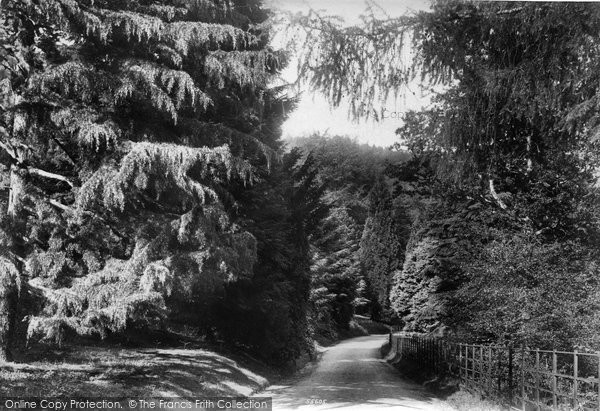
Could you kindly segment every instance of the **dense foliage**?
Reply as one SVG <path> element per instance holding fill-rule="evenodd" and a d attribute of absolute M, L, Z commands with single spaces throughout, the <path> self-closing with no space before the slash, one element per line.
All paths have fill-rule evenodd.
<path fill-rule="evenodd" d="M 240 223 L 250 231 L 257 240 L 257 261 L 252 278 L 245 278 L 226 284 L 224 297 L 214 306 L 210 325 L 217 329 L 217 335 L 230 343 L 252 351 L 275 363 L 288 363 L 304 352 L 312 353 L 312 337 L 307 316 L 310 285 L 309 267 L 311 259 L 308 240 L 310 233 L 314 232 L 326 212 L 326 208 L 322 201 L 322 187 L 316 180 L 316 171 L 311 162 L 304 159 L 299 151 L 293 151 L 284 156 L 282 163 L 274 166 L 267 179 L 238 193 L 242 207 L 239 211 Z"/>
<path fill-rule="evenodd" d="M 306 341 L 295 336 L 306 328 L 307 272 L 306 230 L 300 229 L 310 217 L 295 208 L 310 207 L 310 199 L 296 192 L 292 175 L 300 164 L 281 162 L 279 128 L 294 101 L 270 84 L 287 62 L 285 54 L 270 47 L 268 13 L 257 0 L 212 1 L 208 0 L 149 1 L 19 0 L 2 4 L 0 137 L 2 173 L 9 199 L 4 201 L 2 252 L 4 268 L 0 277 L 3 299 L 0 344 L 6 354 L 18 304 L 28 326 L 27 338 L 61 343 L 70 332 L 104 337 L 130 329 L 161 328 L 177 323 L 195 326 L 217 339 L 230 335 L 230 323 L 215 321 L 217 307 L 224 299 L 243 306 L 240 300 L 228 300 L 231 287 L 243 281 L 269 295 L 269 308 L 260 300 L 261 312 L 274 312 L 281 318 L 275 323 L 256 318 L 257 333 L 275 332 L 263 353 L 276 361 L 288 361 Z M 234 341 L 260 351 L 259 338 L 245 333 Z M 27 298 L 10 305 L 19 282 L 27 282 Z M 260 204 L 268 204 L 274 216 L 265 216 Z M 265 298 L 265 294 L 253 293 L 252 299 Z"/>
<path fill-rule="evenodd" d="M 391 285 L 391 278 L 384 269 L 376 264 L 376 260 L 387 260 L 391 246 L 377 247 L 382 243 L 377 236 L 384 234 L 377 231 L 382 219 L 388 218 L 387 204 L 382 204 L 379 198 L 382 178 L 388 164 L 403 161 L 409 156 L 405 153 L 394 152 L 381 148 L 360 144 L 346 137 L 313 135 L 309 137 L 292 140 L 290 144 L 300 148 L 311 161 L 318 173 L 318 178 L 324 189 L 323 201 L 327 204 L 328 210 L 321 223 L 310 237 L 313 263 L 311 269 L 312 282 L 311 287 L 312 325 L 317 336 L 334 339 L 347 334 L 354 313 L 368 314 L 380 319 L 382 307 L 389 308 L 386 289 Z"/>
<path fill-rule="evenodd" d="M 408 329 L 427 331 L 442 330 L 446 325 L 470 339 L 512 340 L 549 346 L 595 345 L 596 331 L 580 324 L 597 324 L 593 301 L 597 300 L 598 195 L 597 191 L 598 149 L 598 84 L 600 9 L 596 4 L 436 1 L 430 11 L 394 19 L 367 13 L 361 25 L 346 28 L 335 19 L 314 14 L 293 21 L 304 30 L 307 46 L 300 65 L 304 79 L 338 105 L 343 94 L 350 99 L 352 116 L 378 115 L 374 108 L 378 101 L 385 102 L 390 93 L 403 93 L 410 81 L 417 80 L 437 94 L 430 109 L 407 113 L 398 134 L 402 139 L 397 147 L 409 147 L 416 159 L 389 172 L 388 177 L 396 180 L 395 203 L 408 207 L 413 224 L 402 268 L 395 272 L 390 301 Z"/>
<path fill-rule="evenodd" d="M 374 319 L 389 321 L 397 316 L 392 312 L 390 302 L 390 295 L 392 283 L 392 274 L 402 266 L 411 223 L 403 204 L 397 202 L 393 202 L 388 183 L 384 177 L 380 177 L 375 183 L 369 195 L 369 213 L 361 239 L 360 257 L 365 275 L 369 282 L 374 299 L 372 307 L 371 314 Z"/>
<path fill-rule="evenodd" d="M 597 264 L 586 249 L 576 242 L 562 242 L 542 243 L 538 236 L 519 233 L 509 237 L 504 233 L 498 233 L 477 260 L 468 265 L 465 271 L 469 281 L 457 292 L 454 321 L 468 325 L 476 335 L 509 341 L 525 342 L 531 346 L 546 348 L 572 346 L 574 342 L 585 348 L 598 346 L 598 332 L 594 329 L 599 323 L 600 288 Z"/>
<path fill-rule="evenodd" d="M 0 3 L 0 175 L 2 186 L 0 226 L 0 361 L 10 357 L 10 344 L 23 348 L 21 337 L 60 344 L 74 334 L 108 337 L 132 330 L 194 328 L 205 338 L 222 341 L 283 365 L 312 349 L 313 336 L 335 339 L 349 330 L 355 312 L 402 324 L 408 330 L 434 332 L 448 330 L 462 339 L 521 342 L 541 347 L 598 348 L 598 243 L 600 239 L 598 183 L 600 52 L 600 7 L 594 4 L 439 1 L 427 12 L 397 18 L 379 17 L 370 9 L 359 26 L 345 27 L 337 19 L 312 13 L 291 22 L 302 31 L 305 44 L 300 60 L 300 76 L 337 106 L 348 97 L 352 117 L 381 116 L 374 107 L 416 80 L 436 94 L 430 108 L 405 114 L 395 151 L 365 146 L 346 138 L 313 136 L 289 142 L 296 148 L 285 154 L 279 127 L 296 102 L 273 82 L 287 62 L 286 53 L 271 48 L 269 13 L 258 0 L 18 0 Z"/>

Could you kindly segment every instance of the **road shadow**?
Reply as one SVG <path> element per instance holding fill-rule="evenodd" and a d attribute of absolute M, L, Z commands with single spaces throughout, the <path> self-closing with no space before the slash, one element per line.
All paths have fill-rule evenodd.
<path fill-rule="evenodd" d="M 320 363 L 315 367 L 310 375 L 305 376 L 300 380 L 284 385 L 270 387 L 260 395 L 273 396 L 273 410 L 324 410 L 349 409 L 364 410 L 372 409 L 423 410 L 433 411 L 450 409 L 438 399 L 424 390 L 419 384 L 406 380 L 390 365 L 381 358 L 380 348 L 386 341 L 386 336 L 369 336 L 348 340 L 330 348 L 324 355 Z"/>
<path fill-rule="evenodd" d="M 350 407 L 363 408 L 384 408 L 414 410 L 437 410 L 436 399 L 427 395 L 417 386 L 413 388 L 406 385 L 401 386 L 391 383 L 377 383 L 371 384 L 366 381 L 362 382 L 341 384 L 315 385 L 311 389 L 295 390 L 289 391 L 289 387 L 269 390 L 268 395 L 274 396 L 274 411 L 285 410 L 309 409 L 322 410 L 345 409 Z"/>
<path fill-rule="evenodd" d="M 265 386 L 268 382 L 265 378 L 251 371 L 236 361 L 208 350 L 198 349 L 125 349 L 101 347 L 77 347 L 63 354 L 54 361 L 35 361 L 28 363 L 11 363 L 0 365 L 0 396 L 29 396 L 50 397 L 73 396 L 106 398 L 123 397 L 173 397 L 226 396 L 246 396 Z"/>

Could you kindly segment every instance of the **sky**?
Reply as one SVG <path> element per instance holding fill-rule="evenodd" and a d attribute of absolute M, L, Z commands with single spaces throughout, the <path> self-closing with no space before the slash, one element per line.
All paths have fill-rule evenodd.
<path fill-rule="evenodd" d="M 342 104 L 338 109 L 331 109 L 325 99 L 320 95 L 311 93 L 307 88 L 301 89 L 301 99 L 298 107 L 290 116 L 283 126 L 283 138 L 287 139 L 300 136 L 309 135 L 315 132 L 331 135 L 345 135 L 356 138 L 359 142 L 373 145 L 387 147 L 398 141 L 394 131 L 403 124 L 399 119 L 400 113 L 412 109 L 418 109 L 428 104 L 427 96 L 420 95 L 417 87 L 412 87 L 416 94 L 395 101 L 391 99 L 384 106 L 389 116 L 377 123 L 372 120 L 363 120 L 357 124 L 348 119 L 348 104 Z M 323 10 L 328 14 L 337 15 L 343 18 L 348 25 L 360 22 L 359 17 L 366 9 L 366 0 L 266 0 L 266 5 L 275 9 L 294 12 L 307 12 L 311 8 L 318 10 Z M 379 0 L 375 2 L 392 17 L 400 16 L 411 11 L 427 10 L 430 3 L 426 0 Z M 296 64 L 293 58 L 291 63 L 281 75 L 285 81 L 294 82 L 297 77 Z"/>

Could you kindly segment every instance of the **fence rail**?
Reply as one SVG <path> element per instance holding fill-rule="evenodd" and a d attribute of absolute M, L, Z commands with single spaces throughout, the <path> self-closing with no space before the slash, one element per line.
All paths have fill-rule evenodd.
<path fill-rule="evenodd" d="M 413 362 L 430 374 L 438 376 L 446 375 L 458 378 L 462 386 L 469 390 L 478 392 L 505 405 L 511 409 L 527 411 L 566 410 L 586 411 L 591 410 L 600 411 L 600 353 L 553 351 L 508 346 L 455 343 L 446 341 L 442 339 L 402 333 L 398 334 L 390 333 L 391 349 L 401 361 Z"/>

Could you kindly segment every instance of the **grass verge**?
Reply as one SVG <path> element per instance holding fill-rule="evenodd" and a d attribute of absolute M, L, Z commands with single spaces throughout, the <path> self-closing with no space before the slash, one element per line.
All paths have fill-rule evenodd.
<path fill-rule="evenodd" d="M 187 396 L 200 397 L 223 396 L 248 396 L 281 377 L 277 371 L 258 361 L 240 354 L 215 352 L 210 346 L 189 348 L 137 348 L 102 345 L 82 346 L 71 346 L 60 349 L 46 349 L 43 353 L 31 351 L 22 356 L 14 363 L 0 364 L 0 396 L 75 397 L 92 397 L 105 398 L 128 397 L 172 397 Z"/>
<path fill-rule="evenodd" d="M 479 395 L 473 394 L 463 390 L 459 390 L 445 399 L 448 405 L 458 411 L 501 411 L 505 409 L 494 403 L 481 398 Z"/>

